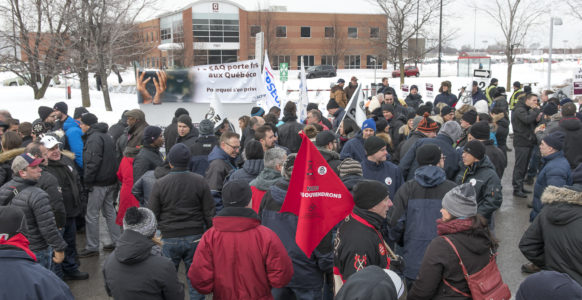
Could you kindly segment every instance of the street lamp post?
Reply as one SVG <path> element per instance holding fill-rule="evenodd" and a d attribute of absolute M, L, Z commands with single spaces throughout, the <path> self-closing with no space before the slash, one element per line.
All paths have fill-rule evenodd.
<path fill-rule="evenodd" d="M 439 31 L 439 35 L 438 54 L 438 76 L 440 79 L 441 75 L 441 70 L 442 42 L 442 9 L 443 7 L 442 0 L 440 2 L 440 12 Z"/>
<path fill-rule="evenodd" d="M 370 57 L 370 63 L 371 61 L 374 65 L 374 79 L 373 84 L 374 82 L 374 86 L 375 88 L 376 80 L 376 73 L 377 67 L 376 63 L 377 61 L 376 59 L 372 57 L 371 59 Z"/>
<path fill-rule="evenodd" d="M 558 17 L 551 17 L 550 28 L 550 33 L 549 50 L 548 69 L 547 88 L 551 90 L 551 77 L 552 57 L 552 53 L 553 33 L 553 27 L 554 25 L 559 26 L 563 24 L 562 19 Z"/>

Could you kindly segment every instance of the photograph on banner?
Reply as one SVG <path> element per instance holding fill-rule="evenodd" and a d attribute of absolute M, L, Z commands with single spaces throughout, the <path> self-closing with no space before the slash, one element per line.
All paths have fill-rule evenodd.
<path fill-rule="evenodd" d="M 139 70 L 136 79 L 136 85 L 139 104 L 159 104 L 171 102 L 178 103 L 210 103 L 213 96 L 217 95 L 223 103 L 253 103 L 265 96 L 261 81 L 261 72 L 259 64 L 256 60 L 238 62 L 196 66 L 186 69 L 164 70 Z"/>

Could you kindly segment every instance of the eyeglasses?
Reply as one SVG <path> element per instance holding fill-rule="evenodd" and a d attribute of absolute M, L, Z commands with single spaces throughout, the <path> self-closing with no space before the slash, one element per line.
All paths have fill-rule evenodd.
<path fill-rule="evenodd" d="M 232 148 L 234 149 L 232 150 L 237 150 L 241 148 L 240 146 L 233 146 L 227 143 L 224 143 L 227 145 Z"/>

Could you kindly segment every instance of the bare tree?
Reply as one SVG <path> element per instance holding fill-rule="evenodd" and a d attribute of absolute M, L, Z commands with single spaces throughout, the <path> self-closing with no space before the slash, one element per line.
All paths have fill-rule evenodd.
<path fill-rule="evenodd" d="M 267 52 L 270 57 L 270 61 L 274 61 L 271 58 L 278 55 L 281 48 L 281 44 L 279 40 L 276 36 L 276 11 L 270 6 L 267 1 L 267 8 L 262 8 L 261 3 L 257 1 L 257 11 L 256 18 L 248 23 L 254 25 L 260 26 L 260 32 L 264 32 L 264 48 Z M 249 35 L 249 49 L 254 51 L 255 47 L 254 38 Z M 278 65 L 273 67 L 278 68 Z"/>
<path fill-rule="evenodd" d="M 337 68 L 340 59 L 343 58 L 347 48 L 346 42 L 347 38 L 347 31 L 344 26 L 343 29 L 340 25 L 339 19 L 337 14 L 334 14 L 333 19 L 329 27 L 330 27 L 332 37 L 326 37 L 328 46 L 327 47 L 327 52 L 332 57 L 335 64 L 334 66 Z M 323 34 L 328 34 L 327 32 Z M 324 29 L 327 30 L 327 27 Z"/>
<path fill-rule="evenodd" d="M 567 0 L 567 5 L 569 6 L 570 10 L 569 10 L 571 15 L 580 20 L 582 20 L 582 0 Z"/>
<path fill-rule="evenodd" d="M 537 24 L 537 20 L 545 10 L 538 2 L 531 0 L 495 0 L 494 2 L 489 1 L 484 5 L 480 1 L 477 8 L 485 13 L 496 22 L 503 34 L 504 40 L 504 52 L 507 62 L 507 77 L 506 88 L 509 90 L 511 86 L 512 69 L 515 56 L 514 49 L 518 47 L 525 47 L 524 39 L 531 28 Z"/>
<path fill-rule="evenodd" d="M 0 6 L 0 13 L 6 21 L 11 22 L 12 31 L 5 31 L 0 33 L 0 37 L 12 51 L 3 52 L 0 56 L 5 70 L 10 71 L 23 80 L 25 84 L 33 88 L 34 100 L 43 98 L 52 78 L 62 70 L 62 59 L 65 49 L 59 41 L 68 34 L 69 26 L 67 16 L 70 12 L 72 0 L 53 1 L 49 0 L 4 0 Z"/>

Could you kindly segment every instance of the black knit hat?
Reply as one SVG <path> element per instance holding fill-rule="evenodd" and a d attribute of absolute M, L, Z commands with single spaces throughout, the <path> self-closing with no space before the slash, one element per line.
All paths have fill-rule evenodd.
<path fill-rule="evenodd" d="M 464 152 L 466 152 L 470 154 L 476 158 L 476 159 L 481 160 L 484 158 L 486 152 L 485 145 L 480 141 L 476 140 L 472 140 L 466 144 L 464 148 Z"/>
<path fill-rule="evenodd" d="M 168 155 L 168 160 L 171 165 L 175 167 L 187 167 L 191 157 L 191 153 L 189 149 L 186 145 L 182 143 L 178 143 L 173 146 L 170 151 Z"/>
<path fill-rule="evenodd" d="M 498 83 L 498 79 L 496 78 L 492 78 L 490 82 L 492 84 Z"/>
<path fill-rule="evenodd" d="M 53 107 L 54 110 L 57 110 L 61 112 L 62 113 L 67 114 L 68 112 L 68 105 L 64 102 L 60 101 L 62 102 L 57 102 Z"/>
<path fill-rule="evenodd" d="M 162 133 L 162 129 L 160 127 L 154 126 L 148 126 L 144 129 L 143 138 L 143 144 L 146 145 L 152 144 Z"/>
<path fill-rule="evenodd" d="M 487 122 L 483 121 L 479 121 L 474 124 L 470 127 L 469 133 L 476 139 L 481 140 L 489 140 L 490 138 L 490 130 L 489 125 Z"/>
<path fill-rule="evenodd" d="M 318 133 L 317 132 L 315 144 L 318 147 L 322 147 L 326 146 L 330 143 L 337 139 L 337 137 L 332 131 L 328 130 L 325 130 Z"/>
<path fill-rule="evenodd" d="M 551 116 L 557 113 L 558 111 L 558 106 L 553 102 L 549 102 L 544 106 L 543 111 L 544 115 Z"/>
<path fill-rule="evenodd" d="M 38 114 L 42 122 L 43 121 L 53 112 L 53 109 L 49 107 L 45 106 L 40 106 L 38 109 Z"/>
<path fill-rule="evenodd" d="M 364 143 L 364 148 L 366 152 L 366 155 L 369 156 L 374 154 L 381 150 L 384 147 L 386 147 L 386 142 L 380 138 L 376 136 L 372 136 L 368 138 L 367 138 Z"/>
<path fill-rule="evenodd" d="M 543 138 L 543 141 L 549 146 L 553 148 L 558 151 L 562 150 L 564 143 L 565 138 L 565 134 L 561 131 L 559 130 L 551 133 L 547 135 Z"/>
<path fill-rule="evenodd" d="M 225 184 L 222 190 L 222 200 L 224 207 L 246 207 L 251 200 L 252 196 L 252 192 L 250 187 L 247 181 L 243 180 L 232 180 Z"/>
<path fill-rule="evenodd" d="M 450 114 L 450 113 L 455 111 L 455 109 L 447 105 L 441 108 L 440 115 L 443 116 Z"/>
<path fill-rule="evenodd" d="M 416 150 L 416 159 L 420 166 L 429 165 L 434 165 L 436 166 L 439 162 L 441 158 L 442 153 L 440 149 L 437 145 L 433 144 L 424 144 Z"/>
<path fill-rule="evenodd" d="M 388 111 L 392 113 L 394 113 L 394 111 L 395 109 L 393 104 L 385 104 L 387 103 L 383 104 L 382 105 L 381 107 L 382 111 Z"/>
<path fill-rule="evenodd" d="M 383 117 L 378 117 L 376 121 L 376 129 L 378 133 L 386 132 L 385 131 L 386 127 L 389 125 L 387 120 Z"/>
<path fill-rule="evenodd" d="M 330 99 L 326 107 L 328 110 L 331 109 L 339 108 L 340 107 L 336 101 L 335 99 Z"/>
<path fill-rule="evenodd" d="M 264 157 L 264 151 L 262 145 L 259 141 L 253 139 L 247 143 L 246 144 L 244 150 L 245 158 L 248 160 L 263 159 Z"/>
<path fill-rule="evenodd" d="M 478 114 L 475 110 L 469 110 L 463 114 L 462 119 L 463 120 L 472 125 L 476 122 Z"/>
<path fill-rule="evenodd" d="M 199 125 L 199 131 L 200 135 L 212 135 L 213 133 L 215 123 L 208 119 L 205 119 L 201 121 Z"/>
<path fill-rule="evenodd" d="M 26 229 L 25 217 L 24 213 L 20 208 L 13 206 L 0 206 L 0 239 L 8 240 L 9 239 Z"/>
<path fill-rule="evenodd" d="M 387 186 L 380 182 L 375 180 L 362 180 L 353 187 L 353 197 L 355 205 L 359 208 L 364 209 L 369 209 L 375 206 L 389 196 L 389 192 Z"/>
<path fill-rule="evenodd" d="M 181 116 L 182 115 L 189 115 L 189 112 L 184 108 L 180 108 L 176 109 L 176 110 L 174 115 L 176 119 L 177 118 Z"/>
<path fill-rule="evenodd" d="M 156 232 L 157 226 L 157 220 L 155 214 L 149 209 L 145 207 L 131 207 L 126 210 L 125 215 L 123 219 L 123 230 L 131 230 L 139 233 L 143 235 L 148 238 L 153 238 Z"/>
<path fill-rule="evenodd" d="M 192 121 L 189 115 L 185 115 L 185 114 L 178 117 L 177 122 L 182 123 L 186 125 L 191 129 L 192 129 L 193 125 L 192 126 Z"/>
<path fill-rule="evenodd" d="M 81 118 L 82 115 L 89 112 L 85 107 L 78 107 L 76 108 L 75 108 L 73 117 L 74 119 L 78 119 Z"/>
<path fill-rule="evenodd" d="M 521 83 L 519 81 L 515 81 L 513 84 L 513 87 L 521 88 Z"/>
<path fill-rule="evenodd" d="M 91 113 L 84 113 L 81 117 L 81 122 L 86 125 L 91 126 L 97 123 L 98 121 L 98 120 L 97 116 Z"/>

